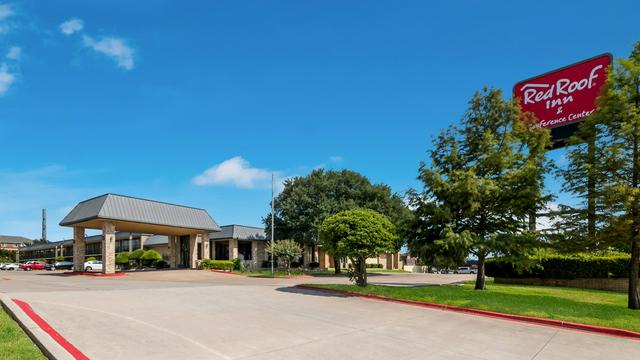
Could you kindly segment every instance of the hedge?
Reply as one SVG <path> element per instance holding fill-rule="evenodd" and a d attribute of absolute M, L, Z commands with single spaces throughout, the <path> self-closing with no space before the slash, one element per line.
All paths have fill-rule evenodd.
<path fill-rule="evenodd" d="M 235 265 L 234 261 L 226 260 L 212 260 L 204 259 L 201 264 L 204 270 L 205 269 L 224 270 L 229 271 L 233 270 Z"/>
<path fill-rule="evenodd" d="M 486 263 L 486 275 L 491 277 L 514 278 L 535 278 L 558 279 L 597 278 L 623 278 L 628 276 L 630 260 L 630 255 L 622 255 L 600 256 L 585 254 L 562 255 L 558 254 L 549 254 L 535 261 L 535 265 L 528 269 L 524 269 L 519 272 L 512 263 L 499 259 L 488 259 Z"/>
<path fill-rule="evenodd" d="M 383 269 L 383 264 L 380 264 L 376 263 L 372 264 L 368 263 L 367 265 L 366 263 L 366 268 L 379 269 Z"/>

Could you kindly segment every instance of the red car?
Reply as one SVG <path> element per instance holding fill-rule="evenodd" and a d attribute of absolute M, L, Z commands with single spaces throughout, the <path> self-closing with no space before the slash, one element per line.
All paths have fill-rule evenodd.
<path fill-rule="evenodd" d="M 33 270 L 40 270 L 45 268 L 46 264 L 45 262 L 39 261 L 28 261 L 28 262 L 20 264 L 19 267 L 24 270 L 28 271 Z"/>

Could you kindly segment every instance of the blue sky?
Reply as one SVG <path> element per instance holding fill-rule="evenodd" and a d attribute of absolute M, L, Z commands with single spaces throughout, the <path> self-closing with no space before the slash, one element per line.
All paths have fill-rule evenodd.
<path fill-rule="evenodd" d="M 49 240 L 71 237 L 71 231 L 56 224 L 77 202 L 109 191 L 206 208 L 219 223 L 258 225 L 269 206 L 271 172 L 279 178 L 305 174 L 315 167 L 354 169 L 374 181 L 388 183 L 397 193 L 419 185 L 415 180 L 419 161 L 425 159 L 432 135 L 460 118 L 472 93 L 484 85 L 494 85 L 509 93 L 517 81 L 607 51 L 618 57 L 627 56 L 634 42 L 640 39 L 640 4 L 636 1 L 513 2 L 447 1 L 360 2 L 352 1 L 199 1 L 0 1 L 0 234 L 40 237 L 40 208 L 48 208 Z M 561 162 L 561 151 L 552 155 Z"/>

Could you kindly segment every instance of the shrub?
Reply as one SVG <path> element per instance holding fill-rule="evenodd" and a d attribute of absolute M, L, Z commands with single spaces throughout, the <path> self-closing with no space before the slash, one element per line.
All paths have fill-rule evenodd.
<path fill-rule="evenodd" d="M 120 253 L 116 254 L 115 261 L 116 264 L 119 265 L 128 265 L 129 263 L 129 253 L 127 252 L 123 252 L 125 253 Z"/>
<path fill-rule="evenodd" d="M 374 264 L 366 264 L 367 269 L 368 268 L 372 268 L 383 269 L 383 264 L 379 264 L 378 263 Z"/>
<path fill-rule="evenodd" d="M 93 257 L 90 257 L 86 258 L 85 262 L 86 261 L 93 261 L 97 260 L 96 258 L 92 256 Z"/>
<path fill-rule="evenodd" d="M 520 278 L 574 279 L 579 278 L 622 278 L 628 276 L 630 256 L 624 254 L 604 256 L 589 254 L 579 253 L 570 255 L 552 254 L 548 254 L 538 259 L 534 260 L 535 264 L 528 269 L 517 270 L 513 264 L 500 258 L 487 260 L 486 267 L 486 274 L 493 277 Z"/>
<path fill-rule="evenodd" d="M 291 268 L 298 268 L 302 265 L 297 261 L 292 261 L 290 265 Z"/>
<path fill-rule="evenodd" d="M 235 265 L 234 261 L 228 260 L 214 260 L 204 259 L 201 264 L 203 268 L 204 269 L 208 269 L 221 270 L 230 271 L 234 269 Z"/>
<path fill-rule="evenodd" d="M 152 249 L 145 251 L 141 258 L 142 262 L 147 266 L 153 265 L 152 264 L 156 261 L 162 259 L 162 258 L 161 254 L 156 251 Z"/>
<path fill-rule="evenodd" d="M 313 270 L 314 269 L 320 268 L 318 267 L 320 266 L 319 262 L 312 262 L 308 264 L 308 268 Z"/>
<path fill-rule="evenodd" d="M 57 256 L 55 259 L 56 262 L 60 262 L 65 261 L 65 260 L 64 256 Z"/>
<path fill-rule="evenodd" d="M 234 265 L 233 266 L 233 270 L 237 270 L 238 271 L 242 270 L 242 260 L 238 258 L 234 258 L 234 259 L 230 261 L 232 261 Z"/>
<path fill-rule="evenodd" d="M 143 249 L 137 249 L 129 254 L 129 260 L 133 261 L 138 266 L 140 266 L 141 260 L 145 252 Z"/>
<path fill-rule="evenodd" d="M 154 261 L 153 265 L 155 268 L 160 269 L 169 268 L 170 266 L 168 262 L 162 259 L 161 259 Z"/>

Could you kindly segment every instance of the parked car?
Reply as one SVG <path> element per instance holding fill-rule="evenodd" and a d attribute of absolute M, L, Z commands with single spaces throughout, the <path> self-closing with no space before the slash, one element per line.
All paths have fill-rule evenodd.
<path fill-rule="evenodd" d="M 468 267 L 457 267 L 459 268 L 454 271 L 455 274 L 475 274 L 476 272 L 476 270 L 472 268 Z"/>
<path fill-rule="evenodd" d="M 9 264 L 4 264 L 0 269 L 5 270 L 15 270 L 19 269 L 19 265 L 15 263 L 7 263 Z"/>
<path fill-rule="evenodd" d="M 52 264 L 48 264 L 45 266 L 45 270 L 66 269 L 71 270 L 73 267 L 73 262 L 65 261 L 59 261 Z"/>
<path fill-rule="evenodd" d="M 41 270 L 45 268 L 46 264 L 45 262 L 41 261 L 28 261 L 19 265 L 19 268 L 27 271 L 34 270 Z"/>
<path fill-rule="evenodd" d="M 94 261 L 88 261 L 84 263 L 84 270 L 88 272 L 89 271 L 102 271 L 102 261 L 96 260 L 92 260 Z"/>

